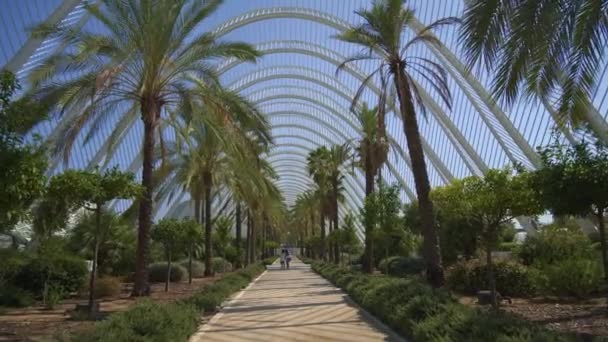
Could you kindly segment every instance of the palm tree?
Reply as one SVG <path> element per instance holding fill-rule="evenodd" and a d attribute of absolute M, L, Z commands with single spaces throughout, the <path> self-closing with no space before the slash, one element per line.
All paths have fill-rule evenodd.
<path fill-rule="evenodd" d="M 551 0 L 492 1 L 472 0 L 465 2 L 461 39 L 463 43 L 465 56 L 471 66 L 478 63 L 494 73 L 493 93 L 511 105 L 517 98 L 521 91 L 545 100 L 556 99 L 555 104 L 561 125 L 568 121 L 576 126 L 593 105 L 588 98 L 597 85 L 599 70 L 604 60 L 608 43 L 608 0 Z"/>
<path fill-rule="evenodd" d="M 331 155 L 330 150 L 323 146 L 310 152 L 307 158 L 308 168 L 309 174 L 313 179 L 317 187 L 315 194 L 319 208 L 319 214 L 321 246 L 321 258 L 326 259 L 326 237 L 325 218 L 329 212 L 328 208 L 331 202 L 328 201 L 331 189 L 330 186 L 330 176 L 329 172 Z"/>
<path fill-rule="evenodd" d="M 344 164 L 350 157 L 350 149 L 346 143 L 342 145 L 333 145 L 329 152 L 329 168 L 328 172 L 329 176 L 330 196 L 331 200 L 330 203 L 331 217 L 333 221 L 333 230 L 339 230 L 339 220 L 338 205 L 339 201 L 343 200 L 342 191 L 343 193 L 343 188 L 342 184 L 344 177 L 342 170 Z M 334 262 L 339 263 L 340 257 L 339 244 L 334 242 L 333 248 L 332 246 Z"/>
<path fill-rule="evenodd" d="M 234 57 L 244 60 L 255 60 L 259 53 L 248 44 L 218 42 L 212 34 L 199 30 L 200 24 L 221 5 L 222 0 L 198 1 L 181 0 L 169 1 L 124 1 L 102 0 L 97 2 L 85 4 L 85 9 L 105 29 L 94 32 L 63 26 L 48 27 L 43 25 L 36 30 L 36 35 L 57 40 L 66 47 L 47 58 L 32 74 L 31 82 L 37 89 L 37 96 L 42 103 L 54 105 L 63 112 L 76 112 L 76 117 L 62 130 L 59 149 L 69 152 L 76 139 L 85 126 L 91 127 L 85 136 L 87 141 L 98 132 L 103 123 L 112 117 L 120 117 L 119 123 L 128 121 L 127 116 L 141 116 L 144 128 L 142 184 L 146 189 L 139 209 L 139 222 L 134 295 L 141 296 L 148 293 L 147 269 L 152 210 L 154 157 L 156 134 L 163 136 L 160 126 L 167 109 L 173 104 L 188 95 L 189 76 L 193 75 L 212 80 L 217 79 L 207 60 L 218 57 Z"/>
<path fill-rule="evenodd" d="M 356 152 L 359 158 L 357 162 L 358 167 L 364 171 L 365 177 L 365 192 L 366 198 L 374 192 L 374 179 L 383 165 L 386 161 L 388 152 L 388 145 L 384 134 L 380 133 L 383 126 L 380 114 L 379 107 L 370 108 L 364 102 L 358 114 L 358 119 L 362 129 L 363 135 L 356 148 Z M 373 273 L 374 264 L 373 261 L 373 225 L 368 223 L 365 227 L 365 245 L 364 270 L 369 273 Z"/>
<path fill-rule="evenodd" d="M 427 266 L 427 278 L 434 287 L 443 286 L 444 278 L 440 255 L 438 234 L 435 227 L 432 203 L 429 198 L 430 186 L 418 125 L 416 107 L 426 116 L 426 109 L 418 90 L 418 86 L 414 81 L 414 74 L 418 74 L 430 83 L 447 105 L 451 106 L 451 98 L 445 70 L 438 64 L 425 58 L 408 56 L 409 49 L 419 43 L 438 44 L 437 38 L 429 32 L 439 26 L 458 22 L 456 18 L 447 18 L 439 20 L 425 28 L 403 45 L 403 33 L 409 22 L 415 19 L 413 10 L 402 5 L 403 0 L 378 0 L 373 3 L 371 10 L 363 9 L 356 12 L 365 22 L 342 32 L 337 38 L 341 40 L 362 46 L 364 51 L 345 60 L 339 68 L 356 61 L 365 60 L 377 61 L 379 65 L 363 82 L 353 102 L 357 102 L 363 88 L 376 76 L 380 78 L 384 94 L 391 78 L 400 104 L 400 114 L 411 160 L 417 195 L 420 205 L 424 238 L 424 254 Z"/>

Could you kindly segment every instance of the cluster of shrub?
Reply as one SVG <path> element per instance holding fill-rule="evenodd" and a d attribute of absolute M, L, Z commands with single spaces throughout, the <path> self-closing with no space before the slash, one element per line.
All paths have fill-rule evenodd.
<path fill-rule="evenodd" d="M 415 341 L 531 341 L 538 342 L 569 341 L 574 340 L 573 336 L 557 333 L 513 315 L 474 308 L 461 304 L 445 289 L 434 289 L 416 276 L 401 277 L 368 275 L 328 263 L 312 262 L 312 266 L 315 271 L 348 293 L 353 300 L 403 336 Z"/>
<path fill-rule="evenodd" d="M 263 263 L 256 263 L 227 275 L 216 281 L 203 287 L 199 292 L 189 298 L 172 303 L 158 303 L 147 300 L 140 303 L 126 311 L 112 315 L 106 320 L 98 323 L 90 330 L 73 336 L 65 337 L 69 341 L 88 341 L 92 342 L 99 341 L 130 342 L 144 341 L 148 342 L 185 341 L 196 331 L 202 313 L 215 312 L 221 304 L 232 294 L 243 288 L 265 270 Z"/>
<path fill-rule="evenodd" d="M 600 252 L 595 243 L 578 228 L 560 227 L 556 225 L 545 228 L 533 235 L 529 235 L 525 241 L 512 249 L 512 255 L 510 259 L 496 262 L 494 269 L 496 279 L 497 291 L 503 295 L 520 297 L 535 296 L 584 297 L 595 295 L 605 289 L 599 255 Z M 452 289 L 465 293 L 473 294 L 480 290 L 488 289 L 487 267 L 485 263 L 477 258 L 466 261 L 461 261 L 449 268 L 447 282 Z"/>
<path fill-rule="evenodd" d="M 68 252 L 60 246 L 55 246 L 55 250 L 24 251 L 15 249 L 0 249 L 0 306 L 15 307 L 23 307 L 32 305 L 36 300 L 42 300 L 50 309 L 63 299 L 73 295 L 84 296 L 88 293 L 88 279 L 89 273 L 85 259 L 77 255 Z M 128 278 L 128 272 L 123 272 L 118 269 L 119 273 L 112 273 L 102 272 L 102 276 L 96 280 L 95 293 L 96 298 L 115 296 L 119 294 L 122 288 L 125 278 Z M 150 265 L 149 272 L 151 282 L 164 282 L 167 274 L 167 262 L 158 262 Z M 172 264 L 171 282 L 179 282 L 188 278 L 188 259 Z M 212 264 L 215 273 L 231 272 L 233 268 L 231 263 L 220 257 L 214 257 Z M 203 278 L 205 268 L 204 263 L 197 260 L 192 260 L 192 278 Z"/>

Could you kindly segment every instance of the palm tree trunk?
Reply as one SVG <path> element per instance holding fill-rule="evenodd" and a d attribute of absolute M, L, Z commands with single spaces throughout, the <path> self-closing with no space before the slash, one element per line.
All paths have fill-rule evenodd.
<path fill-rule="evenodd" d="M 153 197 L 154 190 L 153 177 L 154 164 L 155 132 L 160 116 L 162 103 L 158 99 L 146 97 L 141 99 L 141 108 L 144 127 L 143 155 L 142 176 L 142 186 L 145 188 L 140 201 L 139 212 L 139 224 L 136 257 L 134 287 L 132 293 L 133 296 L 145 296 L 149 295 L 148 273 L 148 264 L 150 244 L 150 231 L 152 223 Z"/>
<path fill-rule="evenodd" d="M 250 237 L 251 247 L 250 249 L 251 255 L 250 257 L 251 263 L 255 263 L 257 258 L 257 245 L 256 247 L 257 240 L 256 238 L 255 219 L 256 218 L 252 217 L 251 224 L 251 228 L 250 232 L 251 236 Z"/>
<path fill-rule="evenodd" d="M 192 270 L 193 252 L 193 244 L 191 243 L 189 244 L 188 257 L 188 268 L 189 278 L 188 280 L 189 284 L 192 284 Z"/>
<path fill-rule="evenodd" d="M 433 206 L 429 196 L 430 192 L 430 186 L 415 110 L 411 95 L 411 91 L 410 86 L 407 80 L 403 64 L 399 64 L 394 68 L 395 72 L 394 80 L 399 99 L 403 125 L 412 166 L 420 212 L 422 229 L 424 238 L 423 247 L 427 271 L 427 279 L 432 286 L 437 288 L 443 286 L 444 282 L 444 275 L 441 260 L 439 240 L 434 221 Z"/>
<path fill-rule="evenodd" d="M 237 252 L 237 261 L 236 268 L 240 268 L 242 264 L 241 241 L 242 230 L 241 213 L 241 203 L 237 201 L 236 206 L 235 214 L 236 224 L 235 231 L 236 229 L 235 244 L 235 248 Z"/>
<path fill-rule="evenodd" d="M 250 209 L 248 209 L 247 212 L 247 231 L 246 241 L 245 262 L 248 266 L 251 262 L 251 257 L 250 259 L 251 253 L 251 218 Z"/>
<path fill-rule="evenodd" d="M 608 284 L 608 250 L 606 240 L 605 226 L 604 217 L 603 212 L 604 214 L 604 208 L 598 208 L 596 213 L 598 221 L 598 229 L 600 237 L 601 254 L 602 258 L 604 274 L 604 281 L 605 285 Z"/>
<path fill-rule="evenodd" d="M 364 271 L 370 274 L 374 272 L 373 253 L 373 238 L 372 240 L 373 228 L 371 222 L 366 222 L 365 231 L 365 242 L 364 265 Z M 366 198 L 371 195 L 374 191 L 374 176 L 373 167 L 369 153 L 370 149 L 368 148 L 368 153 L 365 159 L 365 190 Z"/>
<path fill-rule="evenodd" d="M 169 288 L 169 284 L 171 276 L 171 261 L 172 255 L 171 256 L 171 251 L 170 248 L 167 252 L 167 273 L 165 285 L 165 292 L 168 292 Z"/>
<path fill-rule="evenodd" d="M 336 236 L 338 236 L 337 234 L 339 229 L 339 225 L 338 204 L 338 179 L 334 176 L 333 185 L 333 219 L 334 223 L 333 224 Z M 334 260 L 337 265 L 340 261 L 340 254 L 338 242 L 338 239 L 336 239 L 333 246 L 334 254 Z"/>
<path fill-rule="evenodd" d="M 328 238 L 329 241 L 328 242 L 327 257 L 330 262 L 332 262 L 334 254 L 333 253 L 333 243 L 331 242 L 331 238 Z M 330 216 L 330 219 L 328 223 L 328 237 L 329 237 L 333 236 L 331 235 L 333 231 L 333 217 Z"/>
<path fill-rule="evenodd" d="M 323 208 L 321 208 L 320 217 L 320 223 L 321 233 L 320 231 L 321 243 L 320 258 L 325 261 L 326 259 L 326 236 L 325 223 L 325 219 L 323 211 Z"/>
<path fill-rule="evenodd" d="M 202 224 L 201 215 L 201 207 L 202 205 L 200 197 L 198 194 L 195 194 L 194 201 L 194 216 L 197 223 Z"/>
<path fill-rule="evenodd" d="M 92 267 L 90 276 L 89 295 L 89 303 L 88 301 L 89 312 L 92 316 L 96 311 L 95 302 L 95 286 L 97 274 L 97 270 L 99 250 L 101 229 L 101 205 L 97 204 L 95 211 L 96 225 L 95 229 L 94 244 L 94 251 L 92 263 Z"/>
<path fill-rule="evenodd" d="M 208 172 L 203 173 L 203 178 L 205 185 L 205 198 L 204 202 L 205 212 L 204 218 L 205 222 L 205 269 L 204 276 L 213 276 L 212 261 L 213 256 L 212 245 L 212 235 L 211 212 L 211 197 L 212 179 L 212 175 Z"/>

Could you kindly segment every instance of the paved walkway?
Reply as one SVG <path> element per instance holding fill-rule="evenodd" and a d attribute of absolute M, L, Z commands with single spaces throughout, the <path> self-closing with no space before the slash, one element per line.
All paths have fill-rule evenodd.
<path fill-rule="evenodd" d="M 192 337 L 189 342 L 216 341 L 329 341 L 399 341 L 398 337 L 361 310 L 340 290 L 324 279 L 310 270 L 309 266 L 295 259 L 289 270 L 281 270 L 277 264 L 270 266 L 266 272 L 246 289 L 242 291 Z"/>

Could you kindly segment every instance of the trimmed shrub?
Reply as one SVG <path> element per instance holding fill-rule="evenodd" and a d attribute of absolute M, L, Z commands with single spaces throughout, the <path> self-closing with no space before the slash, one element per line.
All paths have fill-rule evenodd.
<path fill-rule="evenodd" d="M 577 260 L 565 260 L 557 264 L 549 265 L 538 271 L 541 273 L 538 279 L 539 285 L 547 293 L 559 296 L 569 296 L 584 297 L 600 291 L 603 286 L 603 281 L 602 276 L 603 272 L 601 264 L 594 260 L 579 259 Z"/>
<path fill-rule="evenodd" d="M 122 287 L 122 283 L 120 278 L 115 277 L 111 277 L 103 277 L 96 280 L 95 289 L 95 298 L 99 298 L 110 297 L 116 296 L 120 294 Z"/>
<path fill-rule="evenodd" d="M 167 262 L 157 262 L 159 263 L 154 263 L 149 266 L 149 280 L 152 282 L 165 282 L 167 275 Z M 187 277 L 187 270 L 178 264 L 171 264 L 171 271 L 170 282 L 179 282 Z"/>
<path fill-rule="evenodd" d="M 394 256 L 385 259 L 381 261 L 379 266 L 379 270 L 384 273 L 392 276 L 403 277 L 403 276 L 421 274 L 425 269 L 425 261 L 421 258 L 415 257 L 411 257 Z"/>
<path fill-rule="evenodd" d="M 32 293 L 11 285 L 0 287 L 0 306 L 15 307 L 25 307 L 30 306 L 34 303 L 34 299 Z"/>
<path fill-rule="evenodd" d="M 405 337 L 417 341 L 536 341 L 542 342 L 557 341 L 570 341 L 569 337 L 523 320 L 514 316 L 473 309 L 457 302 L 447 291 L 433 289 L 425 283 L 413 277 L 399 278 L 387 276 L 372 276 L 340 269 L 336 266 L 322 263 L 312 263 L 314 270 L 329 280 L 336 279 L 336 284 L 345 289 L 348 294 L 363 307 Z"/>
<path fill-rule="evenodd" d="M 517 249 L 516 253 L 525 265 L 546 265 L 556 263 L 563 260 L 584 259 L 593 258 L 594 254 L 591 240 L 579 229 L 567 228 L 561 228 L 553 226 L 548 226 L 536 234 L 527 236 L 526 240 Z"/>
<path fill-rule="evenodd" d="M 189 298 L 175 303 L 165 304 L 144 300 L 129 310 L 111 315 L 109 319 L 99 323 L 90 331 L 72 336 L 71 341 L 77 342 L 82 341 L 103 342 L 107 341 L 120 342 L 149 342 L 186 341 L 196 331 L 202 310 L 212 311 L 233 293 L 244 287 L 256 276 L 265 270 L 264 266 L 259 263 L 225 276 L 215 282 L 204 287 L 200 292 Z"/>
<path fill-rule="evenodd" d="M 196 260 L 192 260 L 192 278 L 202 278 L 204 277 L 205 265 L 203 262 Z M 181 266 L 188 272 L 189 268 L 189 263 L 188 259 L 187 259 L 177 262 Z"/>
<path fill-rule="evenodd" d="M 262 259 L 262 263 L 266 266 L 273 264 L 277 259 L 277 257 L 270 257 L 268 258 L 267 258 L 263 260 Z"/>
<path fill-rule="evenodd" d="M 214 273 L 220 273 L 231 272 L 232 270 L 232 264 L 226 260 L 220 257 L 214 257 L 212 260 L 212 268 Z"/>
<path fill-rule="evenodd" d="M 94 330 L 79 336 L 72 340 L 89 341 L 137 342 L 142 341 L 158 342 L 171 341 L 185 341 L 197 327 L 199 314 L 194 306 L 183 304 L 161 304 L 150 301 L 143 301 L 127 311 L 111 315 L 108 320 L 97 324 Z"/>
<path fill-rule="evenodd" d="M 77 257 L 66 255 L 60 255 L 52 258 L 52 260 L 44 260 L 38 256 L 31 258 L 15 277 L 14 284 L 26 290 L 32 292 L 36 297 L 41 297 L 43 293 L 45 281 L 61 292 L 66 295 L 76 292 L 83 287 L 89 274 L 84 260 Z"/>
<path fill-rule="evenodd" d="M 501 294 L 507 296 L 529 296 L 535 294 L 537 290 L 534 278 L 526 267 L 516 262 L 504 261 L 499 261 L 494 264 L 494 273 L 496 280 L 497 291 Z M 450 288 L 468 294 L 475 294 L 480 290 L 485 290 L 489 289 L 487 267 L 486 263 L 479 260 L 471 260 L 458 263 L 451 268 L 448 275 L 447 282 Z"/>

